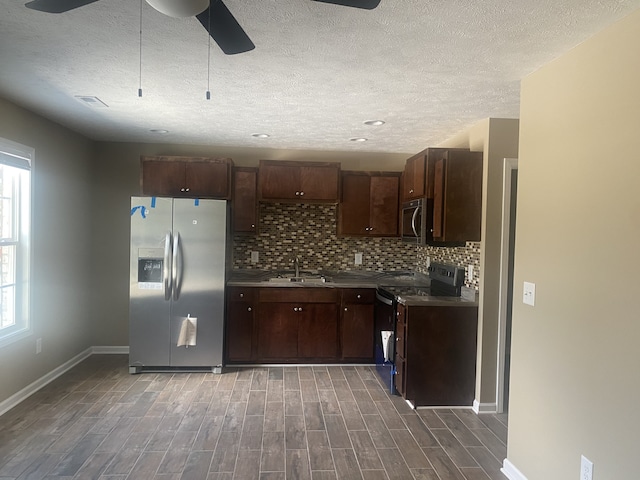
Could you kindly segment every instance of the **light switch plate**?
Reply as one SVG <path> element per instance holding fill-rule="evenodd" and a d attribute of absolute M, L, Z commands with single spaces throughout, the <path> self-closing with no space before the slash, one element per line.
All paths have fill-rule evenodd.
<path fill-rule="evenodd" d="M 583 455 L 581 457 L 581 467 L 580 480 L 593 480 L 593 463 Z"/>
<path fill-rule="evenodd" d="M 257 251 L 251 251 L 251 263 L 258 263 L 259 259 L 259 252 Z"/>
<path fill-rule="evenodd" d="M 523 289 L 523 303 L 534 307 L 535 301 L 535 284 L 525 281 Z"/>
<path fill-rule="evenodd" d="M 474 267 L 471 263 L 469 266 L 468 264 L 467 275 L 467 281 L 471 282 L 473 281 Z"/>
<path fill-rule="evenodd" d="M 356 253 L 355 256 L 355 265 L 361 265 L 362 263 L 363 258 L 362 253 Z"/>

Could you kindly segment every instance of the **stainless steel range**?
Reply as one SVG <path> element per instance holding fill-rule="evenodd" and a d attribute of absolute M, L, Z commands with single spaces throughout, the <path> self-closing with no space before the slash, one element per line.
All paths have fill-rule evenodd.
<path fill-rule="evenodd" d="M 428 278 L 418 274 L 409 274 L 389 275 L 377 289 L 375 311 L 375 352 L 376 368 L 379 375 L 392 394 L 396 394 L 395 383 L 395 349 L 397 302 L 400 297 L 429 295 L 434 296 L 460 296 L 465 274 L 464 268 L 441 263 L 433 263 L 428 268 L 429 274 Z"/>

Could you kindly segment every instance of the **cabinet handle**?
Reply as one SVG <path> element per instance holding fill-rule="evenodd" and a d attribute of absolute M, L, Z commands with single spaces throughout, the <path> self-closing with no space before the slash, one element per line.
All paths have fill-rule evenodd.
<path fill-rule="evenodd" d="M 240 293 L 239 295 L 241 299 L 242 298 L 244 297 L 244 293 Z"/>
<path fill-rule="evenodd" d="M 255 224 L 253 224 L 252 223 L 251 228 L 255 228 Z"/>
<path fill-rule="evenodd" d="M 185 192 L 185 188 L 181 188 L 180 190 L 181 192 Z"/>
<path fill-rule="evenodd" d="M 247 311 L 251 312 L 252 310 L 252 308 L 250 307 L 248 307 Z"/>
<path fill-rule="evenodd" d="M 357 299 L 360 299 L 361 297 L 361 296 L 359 293 L 357 296 Z"/>
<path fill-rule="evenodd" d="M 344 311 L 348 311 L 348 308 L 346 307 L 345 306 Z"/>
<path fill-rule="evenodd" d="M 299 195 L 304 196 L 304 192 L 303 191 L 299 193 L 301 194 Z"/>
<path fill-rule="evenodd" d="M 186 188 L 185 191 L 188 192 L 190 191 L 190 188 Z"/>
<path fill-rule="evenodd" d="M 411 194 L 415 193 L 414 192 L 414 189 L 410 189 L 409 192 Z"/>

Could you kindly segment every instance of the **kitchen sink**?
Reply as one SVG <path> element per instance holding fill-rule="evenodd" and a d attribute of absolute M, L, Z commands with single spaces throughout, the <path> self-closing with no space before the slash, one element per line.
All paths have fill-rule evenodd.
<path fill-rule="evenodd" d="M 321 283 L 325 283 L 328 281 L 326 277 L 322 276 L 303 276 L 299 277 L 291 276 L 279 276 L 267 279 L 268 282 L 281 283 L 312 283 L 316 284 Z"/>

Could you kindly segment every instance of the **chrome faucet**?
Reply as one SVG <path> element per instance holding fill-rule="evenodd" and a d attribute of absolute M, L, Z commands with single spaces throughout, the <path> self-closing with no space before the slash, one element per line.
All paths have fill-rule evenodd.
<path fill-rule="evenodd" d="M 297 278 L 300 276 L 299 265 L 299 259 L 297 255 L 293 260 L 295 272 L 295 278 Z"/>

